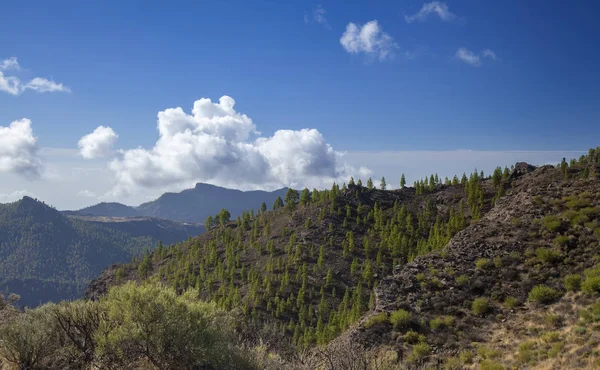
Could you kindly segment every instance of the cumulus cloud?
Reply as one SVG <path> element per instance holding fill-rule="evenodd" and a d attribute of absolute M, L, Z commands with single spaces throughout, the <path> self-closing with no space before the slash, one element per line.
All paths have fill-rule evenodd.
<path fill-rule="evenodd" d="M 411 16 L 404 16 L 406 22 L 411 23 L 415 21 L 422 21 L 426 20 L 429 16 L 433 14 L 438 16 L 441 20 L 446 21 L 451 21 L 456 19 L 456 15 L 451 12 L 446 4 L 442 2 L 434 1 L 433 2 L 425 3 L 422 7 L 419 12 Z"/>
<path fill-rule="evenodd" d="M 498 59 L 496 55 L 492 50 L 488 49 L 484 49 L 480 54 L 475 53 L 467 49 L 468 48 L 460 47 L 455 54 L 455 58 L 473 66 L 477 67 L 481 65 L 483 58 L 488 58 L 494 60 Z"/>
<path fill-rule="evenodd" d="M 373 20 L 361 26 L 353 23 L 349 23 L 340 39 L 340 43 L 346 51 L 352 54 L 364 53 L 368 55 L 375 56 L 380 60 L 384 60 L 393 57 L 394 51 L 398 47 L 393 38 L 382 30 L 377 20 Z"/>
<path fill-rule="evenodd" d="M 10 57 L 0 62 L 0 70 L 7 70 L 11 69 L 18 70 L 20 69 L 20 66 L 16 57 Z"/>
<path fill-rule="evenodd" d="M 132 193 L 138 188 L 186 187 L 196 182 L 208 182 L 219 185 L 246 189 L 329 185 L 334 181 L 345 180 L 354 172 L 366 172 L 366 169 L 355 169 L 342 163 L 342 155 L 332 149 L 320 132 L 314 129 L 290 130 L 279 130 L 269 137 L 262 137 L 249 117 L 234 110 L 235 101 L 230 96 L 222 96 L 217 103 L 205 98 L 194 102 L 191 116 L 180 107 L 167 109 L 158 113 L 158 140 L 152 149 L 139 148 L 121 151 L 109 164 L 109 168 L 115 173 L 117 184 L 112 194 Z"/>
<path fill-rule="evenodd" d="M 36 77 L 32 79 L 27 83 L 23 83 L 19 77 L 15 76 L 6 76 L 1 70 L 20 70 L 20 66 L 16 57 L 11 57 L 0 62 L 0 91 L 6 92 L 12 95 L 19 95 L 28 89 L 39 93 L 56 92 L 71 92 L 71 89 L 61 83 L 57 83 L 52 80 L 40 77 Z"/>
<path fill-rule="evenodd" d="M 38 155 L 38 149 L 31 125 L 31 120 L 25 118 L 20 120 L 14 121 L 8 126 L 0 126 L 0 172 L 11 173 L 16 173 L 29 178 L 39 178 L 41 169 L 41 161 Z"/>
<path fill-rule="evenodd" d="M 93 132 L 82 137 L 78 142 L 81 156 L 87 159 L 99 158 L 108 156 L 112 153 L 114 145 L 119 137 L 111 127 L 99 126 Z"/>

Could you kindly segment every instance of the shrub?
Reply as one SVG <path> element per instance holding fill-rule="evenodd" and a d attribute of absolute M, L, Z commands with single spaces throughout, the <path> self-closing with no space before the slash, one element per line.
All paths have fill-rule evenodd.
<path fill-rule="evenodd" d="M 587 333 L 587 329 L 585 327 L 581 326 L 577 326 L 573 328 L 573 332 L 577 335 L 581 336 L 586 334 Z"/>
<path fill-rule="evenodd" d="M 542 224 L 544 228 L 552 232 L 556 231 L 561 227 L 562 223 L 559 217 L 552 215 L 551 215 L 544 217 L 542 220 Z"/>
<path fill-rule="evenodd" d="M 562 324 L 563 320 L 562 316 L 554 314 L 548 314 L 543 317 L 543 321 L 544 323 L 547 327 L 556 328 L 560 327 Z"/>
<path fill-rule="evenodd" d="M 436 317 L 432 319 L 431 319 L 429 323 L 431 329 L 435 330 L 442 326 L 443 325 L 443 321 L 442 317 Z"/>
<path fill-rule="evenodd" d="M 529 341 L 519 345 L 518 352 L 518 358 L 521 363 L 525 363 L 525 364 L 530 362 L 534 359 L 534 355 L 532 352 L 532 347 L 533 349 L 535 343 L 530 341 Z"/>
<path fill-rule="evenodd" d="M 434 330 L 439 328 L 443 326 L 450 327 L 453 325 L 454 319 L 452 316 L 439 316 L 432 319 L 430 321 L 430 328 Z"/>
<path fill-rule="evenodd" d="M 450 357 L 446 359 L 444 365 L 444 370 L 461 370 L 462 368 L 461 363 L 459 359 L 455 357 Z"/>
<path fill-rule="evenodd" d="M 499 256 L 495 256 L 493 260 L 495 267 L 500 268 L 503 266 L 503 262 L 501 257 Z"/>
<path fill-rule="evenodd" d="M 97 352 L 100 358 L 108 359 L 105 367 L 118 368 L 131 368 L 135 359 L 147 359 L 160 368 L 236 368 L 235 362 L 241 361 L 225 340 L 225 335 L 232 324 L 225 312 L 218 309 L 215 304 L 198 301 L 192 291 L 179 295 L 172 289 L 157 283 L 139 285 L 133 281 L 124 285 L 112 288 L 101 302 L 104 307 L 105 313 L 96 334 Z"/>
<path fill-rule="evenodd" d="M 566 245 L 569 239 L 570 238 L 566 235 L 558 235 L 560 236 L 555 237 L 553 241 L 554 245 L 560 248 Z"/>
<path fill-rule="evenodd" d="M 394 327 L 404 327 L 408 325 L 411 321 L 412 320 L 412 316 L 410 312 L 403 309 L 399 309 L 399 310 L 392 312 L 389 319 L 391 323 L 392 323 Z"/>
<path fill-rule="evenodd" d="M 366 323 L 365 322 L 364 327 L 369 328 L 377 324 L 379 324 L 383 323 L 387 321 L 387 317 L 386 313 L 383 312 L 371 317 L 370 317 Z"/>
<path fill-rule="evenodd" d="M 495 361 L 491 360 L 484 360 L 480 362 L 479 366 L 480 370 L 503 370 L 505 369 L 503 365 Z"/>
<path fill-rule="evenodd" d="M 489 301 L 487 298 L 481 297 L 480 298 L 476 298 L 472 303 L 471 307 L 473 312 L 477 315 L 483 315 L 489 311 Z"/>
<path fill-rule="evenodd" d="M 544 342 L 549 343 L 554 343 L 560 341 L 561 336 L 560 333 L 561 332 L 554 331 L 550 331 L 545 333 L 541 335 L 541 337 Z"/>
<path fill-rule="evenodd" d="M 581 275 L 577 274 L 569 274 L 571 275 L 567 275 L 564 279 L 564 283 L 565 287 L 568 291 L 577 291 L 580 289 L 581 285 L 581 279 L 582 281 Z"/>
<path fill-rule="evenodd" d="M 558 356 L 562 351 L 565 345 L 565 343 L 563 342 L 552 343 L 550 350 L 548 352 L 548 357 L 553 358 Z"/>
<path fill-rule="evenodd" d="M 418 343 L 413 346 L 412 356 L 414 360 L 420 360 L 424 358 L 429 355 L 430 351 L 430 346 L 426 343 Z"/>
<path fill-rule="evenodd" d="M 494 359 L 500 356 L 501 354 L 500 350 L 494 349 L 490 349 L 490 348 L 482 344 L 477 347 L 477 353 L 481 358 L 486 359 Z"/>
<path fill-rule="evenodd" d="M 406 332 L 404 336 L 404 340 L 406 343 L 413 344 L 419 342 L 421 338 L 420 339 L 420 335 L 417 332 L 410 330 Z"/>
<path fill-rule="evenodd" d="M 476 268 L 480 270 L 482 270 L 486 268 L 490 263 L 490 260 L 486 258 L 479 258 L 476 262 Z"/>
<path fill-rule="evenodd" d="M 528 299 L 531 301 L 542 304 L 547 304 L 552 302 L 557 299 L 560 295 L 560 293 L 552 288 L 545 285 L 537 285 L 529 292 Z"/>
<path fill-rule="evenodd" d="M 511 309 L 515 307 L 519 304 L 519 300 L 517 298 L 510 296 L 504 300 L 504 304 L 507 309 Z"/>
<path fill-rule="evenodd" d="M 418 282 L 422 282 L 426 279 L 426 275 L 423 273 L 418 273 L 416 276 L 416 278 Z"/>
<path fill-rule="evenodd" d="M 40 363 L 46 358 L 54 353 L 57 349 L 58 340 L 57 333 L 53 330 L 55 323 L 49 309 L 54 306 L 50 304 L 34 310 L 28 311 L 24 314 L 20 315 L 9 323 L 0 327 L 0 338 L 2 338 L 2 345 L 0 345 L 0 357 L 4 361 L 15 365 L 15 368 L 26 369 L 34 369 L 41 368 Z"/>
<path fill-rule="evenodd" d="M 561 260 L 561 256 L 560 251 L 552 250 L 554 249 L 542 248 L 537 248 L 536 251 L 536 255 L 538 259 L 542 262 L 546 263 L 550 263 L 557 262 Z"/>
<path fill-rule="evenodd" d="M 595 294 L 600 293 L 600 276 L 593 276 L 595 277 L 590 277 L 586 278 L 584 282 L 581 285 L 581 289 L 586 293 L 591 294 Z"/>
<path fill-rule="evenodd" d="M 463 274 L 463 275 L 458 276 L 455 280 L 459 285 L 465 285 L 467 284 L 469 280 L 468 276 Z"/>
<path fill-rule="evenodd" d="M 475 356 L 473 352 L 469 350 L 464 350 L 460 352 L 459 357 L 462 363 L 464 364 L 468 364 L 472 363 L 474 356 Z"/>

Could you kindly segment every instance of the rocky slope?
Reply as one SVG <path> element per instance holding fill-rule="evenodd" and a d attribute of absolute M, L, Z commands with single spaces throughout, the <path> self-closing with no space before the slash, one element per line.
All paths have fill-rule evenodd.
<path fill-rule="evenodd" d="M 598 334 L 586 339 L 569 336 L 569 329 L 577 326 L 579 309 L 589 309 L 597 300 L 594 294 L 566 293 L 568 289 L 576 290 L 566 281 L 579 278 L 598 263 L 600 255 L 600 182 L 597 177 L 580 178 L 584 169 L 571 169 L 568 181 L 561 170 L 551 166 L 536 168 L 520 165 L 511 178 L 513 186 L 481 220 L 456 234 L 442 251 L 419 257 L 407 264 L 396 266 L 393 273 L 382 280 L 375 290 L 376 302 L 373 310 L 362 318 L 359 324 L 345 334 L 368 347 L 390 345 L 404 360 L 414 364 L 444 361 L 467 367 L 471 360 L 486 368 L 549 366 L 556 368 L 589 366 L 597 356 Z M 408 320 L 399 324 L 393 317 L 402 311 Z M 544 342 L 544 335 L 554 338 Z M 476 358 L 467 360 L 469 353 Z"/>

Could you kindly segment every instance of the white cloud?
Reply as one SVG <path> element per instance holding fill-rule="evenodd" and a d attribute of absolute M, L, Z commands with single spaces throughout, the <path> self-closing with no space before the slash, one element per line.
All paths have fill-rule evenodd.
<path fill-rule="evenodd" d="M 36 77 L 32 79 L 27 83 L 23 83 L 19 77 L 13 76 L 5 76 L 1 70 L 10 70 L 8 69 L 20 70 L 20 66 L 16 57 L 11 57 L 0 62 L 0 91 L 3 91 L 15 96 L 19 95 L 26 90 L 32 90 L 39 93 L 56 92 L 71 92 L 71 89 L 61 83 L 57 83 L 52 80 L 40 77 Z"/>
<path fill-rule="evenodd" d="M 16 95 L 20 94 L 21 90 L 21 84 L 20 80 L 16 77 L 5 77 L 3 73 L 3 72 L 0 71 L 0 91 L 3 91 L 8 93 L 12 95 Z"/>
<path fill-rule="evenodd" d="M 9 193 L 0 193 L 0 203 L 8 203 L 17 201 L 21 199 L 25 196 L 35 197 L 33 194 L 26 190 L 16 190 Z"/>
<path fill-rule="evenodd" d="M 485 57 L 491 58 L 492 60 L 496 60 L 497 58 L 495 52 L 489 49 L 484 49 L 482 52 L 482 56 Z"/>
<path fill-rule="evenodd" d="M 466 63 L 477 67 L 481 65 L 483 58 L 489 58 L 496 61 L 497 57 L 496 55 L 492 50 L 488 49 L 484 49 L 480 54 L 475 53 L 463 47 L 460 47 L 455 54 L 456 58 Z"/>
<path fill-rule="evenodd" d="M 406 22 L 411 23 L 415 21 L 423 21 L 428 18 L 429 15 L 434 14 L 438 16 L 441 20 L 446 21 L 451 21 L 456 19 L 456 15 L 451 12 L 446 4 L 442 2 L 434 1 L 433 2 L 425 3 L 422 7 L 419 12 L 411 16 L 404 16 Z"/>
<path fill-rule="evenodd" d="M 134 206 L 155 199 L 166 191 L 180 191 L 194 186 L 193 182 L 162 187 L 144 188 L 140 187 L 132 194 L 111 195 L 109 191 L 113 185 L 114 173 L 101 161 L 89 161 L 82 158 L 75 149 L 64 149 L 42 148 L 39 151 L 46 169 L 52 170 L 56 175 L 43 181 L 29 181 L 25 178 L 13 173 L 1 174 L 0 189 L 0 199 L 7 201 L 19 200 L 24 195 L 36 197 L 60 209 L 79 209 L 101 201 L 115 201 Z M 458 150 L 454 151 L 352 151 L 344 152 L 344 162 L 353 167 L 367 166 L 373 173 L 358 172 L 353 174 L 356 181 L 360 177 L 364 184 L 370 175 L 376 184 L 383 175 L 390 187 L 398 187 L 400 176 L 403 172 L 410 185 L 415 180 L 436 172 L 442 177 L 471 172 L 476 167 L 488 174 L 497 166 L 512 165 L 519 161 L 525 161 L 535 165 L 559 163 L 562 158 L 577 158 L 588 151 L 477 151 Z M 276 184 L 271 187 L 258 184 L 236 187 L 235 182 L 215 184 L 245 190 L 262 189 L 273 190 Z M 76 196 L 83 188 L 99 196 L 95 197 Z M 331 182 L 324 182 L 316 188 L 331 188 Z M 338 180 L 340 184 L 348 181 L 349 176 Z M 27 188 L 28 193 L 14 193 Z"/>
<path fill-rule="evenodd" d="M 11 57 L 9 58 L 4 60 L 0 62 L 0 70 L 7 70 L 12 69 L 19 70 L 20 66 L 16 57 Z"/>
<path fill-rule="evenodd" d="M 391 36 L 382 31 L 376 19 L 362 26 L 351 23 L 348 24 L 346 30 L 339 41 L 346 51 L 353 54 L 364 53 L 368 55 L 376 56 L 380 60 L 384 60 L 393 57 L 394 51 L 398 47 Z"/>
<path fill-rule="evenodd" d="M 140 148 L 122 151 L 109 164 L 109 168 L 115 173 L 117 184 L 112 193 L 116 195 L 135 192 L 139 188 L 153 189 L 169 187 L 186 187 L 198 182 L 208 182 L 218 185 L 245 189 L 258 188 L 274 188 L 284 186 L 320 186 L 349 176 L 357 170 L 342 163 L 341 154 L 333 150 L 319 131 L 314 129 L 290 130 L 279 130 L 270 137 L 260 137 L 253 122 L 247 115 L 234 111 L 235 102 L 231 97 L 223 96 L 218 103 L 207 99 L 200 99 L 194 103 L 191 116 L 178 107 L 158 112 L 158 125 L 159 138 L 151 150 Z"/>
<path fill-rule="evenodd" d="M 82 137 L 78 142 L 81 156 L 87 159 L 99 158 L 108 156 L 112 153 L 114 145 L 119 137 L 111 127 L 99 126 L 93 132 Z"/>
<path fill-rule="evenodd" d="M 37 77 L 28 82 L 24 87 L 24 89 L 30 89 L 40 93 L 51 92 L 71 92 L 70 88 L 66 87 L 61 83 L 57 83 L 53 81 L 43 78 Z"/>
<path fill-rule="evenodd" d="M 9 173 L 16 173 L 29 178 L 39 178 L 41 169 L 41 161 L 38 155 L 38 149 L 31 125 L 31 121 L 25 118 L 17 121 L 13 121 L 9 126 L 0 126 L 0 172 Z"/>

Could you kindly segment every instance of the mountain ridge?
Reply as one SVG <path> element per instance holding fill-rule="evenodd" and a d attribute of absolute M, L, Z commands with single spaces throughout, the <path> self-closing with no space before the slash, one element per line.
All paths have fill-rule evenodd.
<path fill-rule="evenodd" d="M 204 183 L 197 183 L 193 188 L 185 189 L 179 192 L 168 192 L 163 194 L 155 200 L 143 203 L 138 206 L 134 207 L 115 202 L 103 202 L 74 211 L 62 211 L 66 214 L 83 216 L 88 215 L 114 217 L 130 217 L 145 216 L 172 220 L 177 221 L 204 223 L 206 217 L 215 215 L 223 208 L 228 209 L 232 216 L 236 217 L 244 211 L 252 209 L 257 210 L 264 201 L 270 207 L 278 196 L 283 198 L 288 188 L 283 188 L 272 191 L 255 190 L 247 191 L 226 188 Z"/>

